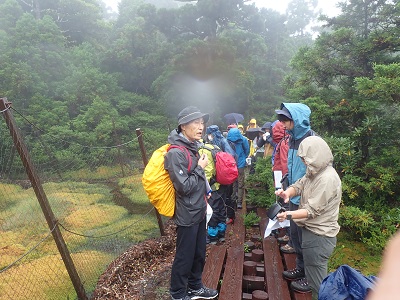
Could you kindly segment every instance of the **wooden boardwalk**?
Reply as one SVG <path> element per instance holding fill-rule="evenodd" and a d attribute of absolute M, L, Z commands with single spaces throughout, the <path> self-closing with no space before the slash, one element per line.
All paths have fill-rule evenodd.
<path fill-rule="evenodd" d="M 282 277 L 282 272 L 287 269 L 291 269 L 295 267 L 295 254 L 282 254 L 279 249 L 279 245 L 275 237 L 262 238 L 268 221 L 265 209 L 257 209 L 257 214 L 261 217 L 260 226 L 260 234 L 262 241 L 262 249 L 253 250 L 254 254 L 246 253 L 245 255 L 244 247 L 246 235 L 242 214 L 246 213 L 245 206 L 243 209 L 236 212 L 236 218 L 234 224 L 228 225 L 226 233 L 226 241 L 218 245 L 211 245 L 203 274 L 203 282 L 206 286 L 220 290 L 218 300 L 241 300 L 246 299 L 261 300 L 265 299 L 274 300 L 311 300 L 311 293 L 303 294 L 295 293 L 289 289 L 289 283 Z M 257 260 L 253 264 L 256 268 L 256 273 L 250 275 L 244 274 L 244 262 L 249 260 Z M 261 262 L 257 256 L 261 253 Z"/>

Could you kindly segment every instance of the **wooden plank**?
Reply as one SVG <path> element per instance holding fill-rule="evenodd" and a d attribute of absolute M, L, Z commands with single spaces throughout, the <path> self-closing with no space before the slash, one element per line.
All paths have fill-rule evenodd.
<path fill-rule="evenodd" d="M 259 223 L 260 230 L 260 234 L 263 239 L 264 237 L 265 229 L 266 229 L 269 219 L 267 216 L 266 209 L 264 208 L 257 208 L 257 214 L 261 219 Z"/>
<path fill-rule="evenodd" d="M 221 287 L 218 300 L 242 300 L 242 284 L 243 270 L 244 254 L 244 250 L 237 247 L 230 247 L 227 251 L 227 258 Z"/>
<path fill-rule="evenodd" d="M 246 213 L 242 210 L 238 210 L 237 212 L 236 210 L 236 215 L 234 223 L 232 224 L 231 231 L 233 232 L 228 233 L 230 236 L 230 245 L 231 247 L 235 247 L 240 245 L 242 249 L 244 249 L 245 229 L 245 227 L 243 221 L 243 214 L 245 214 Z"/>
<path fill-rule="evenodd" d="M 285 269 L 285 270 L 289 270 L 297 268 L 296 267 L 296 254 L 294 253 L 282 253 L 284 261 Z"/>
<path fill-rule="evenodd" d="M 306 293 L 302 294 L 304 293 L 293 292 L 293 300 L 312 300 L 312 293 Z"/>
<path fill-rule="evenodd" d="M 226 245 L 211 245 L 210 248 L 209 254 L 206 259 L 206 261 L 203 272 L 202 279 L 204 285 L 208 287 L 213 289 L 217 289 L 222 273 L 222 269 L 224 264 L 226 253 Z"/>
<path fill-rule="evenodd" d="M 286 280 L 283 279 L 282 273 L 284 270 L 282 258 L 277 241 L 274 237 L 269 236 L 263 240 L 264 257 L 265 269 L 265 281 L 270 300 L 291 300 L 290 292 Z"/>
<path fill-rule="evenodd" d="M 224 273 L 219 295 L 219 300 L 242 300 L 242 288 L 243 272 L 244 254 L 244 250 L 245 228 L 243 223 L 242 212 L 238 210 L 236 213 L 235 221 L 228 233 L 229 237 L 226 262 L 225 265 Z"/>

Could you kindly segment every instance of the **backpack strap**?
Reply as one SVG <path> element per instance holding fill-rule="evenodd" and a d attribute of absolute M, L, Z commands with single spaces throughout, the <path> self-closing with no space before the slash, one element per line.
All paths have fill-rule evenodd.
<path fill-rule="evenodd" d="M 178 145 L 170 145 L 167 150 L 167 153 L 170 149 L 177 148 L 175 149 L 179 149 L 184 152 L 185 152 L 186 155 L 188 160 L 188 171 L 189 173 L 192 165 L 192 159 L 188 149 L 186 147 Z"/>
<path fill-rule="evenodd" d="M 207 146 L 204 144 L 203 144 L 198 148 L 202 149 L 206 149 L 204 150 L 210 151 L 214 164 L 216 163 L 216 153 L 221 150 L 218 148 L 211 148 Z M 212 176 L 211 176 L 209 184 L 212 186 L 216 181 L 216 175 L 215 168 Z"/>
<path fill-rule="evenodd" d="M 216 159 L 216 153 L 220 151 L 221 151 L 221 149 L 215 146 L 213 147 L 215 148 L 211 148 L 207 146 L 204 143 L 201 147 L 200 145 L 200 149 L 205 149 L 211 152 L 213 160 L 214 160 L 215 163 Z"/>

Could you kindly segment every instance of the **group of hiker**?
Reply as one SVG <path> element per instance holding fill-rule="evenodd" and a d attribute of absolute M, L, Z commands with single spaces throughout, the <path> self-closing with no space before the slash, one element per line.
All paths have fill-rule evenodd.
<path fill-rule="evenodd" d="M 242 209 L 246 165 L 261 156 L 272 155 L 273 174 L 281 174 L 274 177 L 276 190 L 275 194 L 282 198 L 282 205 L 287 208 L 276 216 L 279 221 L 290 220 L 290 228 L 285 240 L 296 254 L 296 269 L 283 271 L 283 276 L 291 282 L 291 289 L 302 292 L 312 292 L 313 299 L 318 299 L 319 286 L 328 273 L 327 262 L 336 244 L 336 236 L 339 230 L 338 220 L 339 206 L 341 199 L 341 183 L 338 175 L 332 166 L 333 156 L 327 143 L 310 128 L 310 108 L 303 103 L 282 103 L 280 109 L 276 110 L 277 122 L 267 122 L 262 126 L 254 139 L 249 139 L 244 134 L 251 128 L 258 128 L 255 119 L 251 119 L 245 131 L 243 125 L 236 123 L 229 124 L 225 134 L 215 125 L 206 126 L 210 115 L 192 106 L 184 108 L 178 115 L 178 127 L 171 132 L 168 138 L 170 144 L 184 147 L 189 151 L 191 167 L 185 154 L 176 147 L 166 153 L 164 166 L 173 182 L 176 194 L 175 212 L 173 218 L 177 226 L 176 255 L 172 266 L 170 292 L 172 300 L 205 299 L 215 299 L 218 295 L 218 291 L 204 286 L 201 280 L 205 259 L 207 242 L 214 243 L 224 240 L 226 224 L 234 221 L 235 209 Z M 216 179 L 215 154 L 218 150 L 227 153 L 235 159 L 237 170 L 237 178 L 231 184 L 221 184 Z M 213 212 L 207 224 L 206 215 L 208 205 Z"/>

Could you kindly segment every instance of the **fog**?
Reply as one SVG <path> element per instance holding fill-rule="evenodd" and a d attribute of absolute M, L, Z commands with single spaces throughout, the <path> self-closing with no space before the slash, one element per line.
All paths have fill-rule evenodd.
<path fill-rule="evenodd" d="M 278 1 L 274 0 L 255 0 L 251 2 L 255 3 L 257 7 L 262 8 L 260 7 L 270 8 L 275 10 L 281 13 L 285 13 L 288 4 L 291 0 L 282 0 Z M 342 0 L 319 0 L 318 9 L 321 9 L 323 13 L 331 17 L 336 15 L 340 13 L 340 9 L 336 8 L 336 4 Z M 117 11 L 120 0 L 102 0 L 115 11 Z"/>

